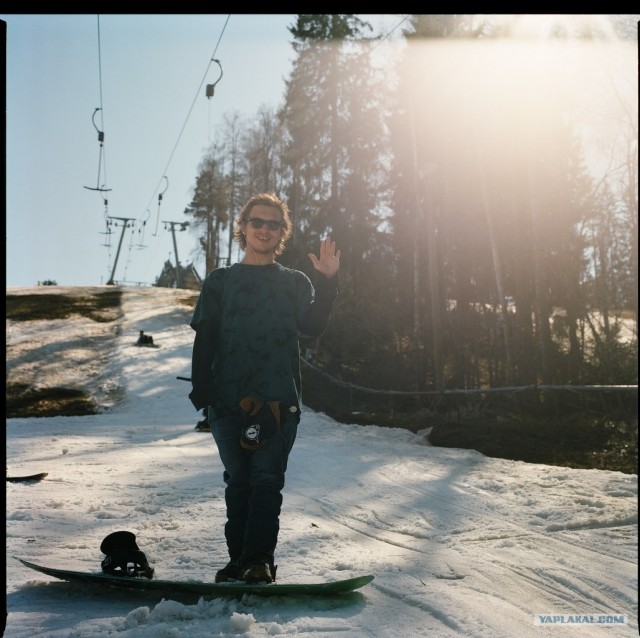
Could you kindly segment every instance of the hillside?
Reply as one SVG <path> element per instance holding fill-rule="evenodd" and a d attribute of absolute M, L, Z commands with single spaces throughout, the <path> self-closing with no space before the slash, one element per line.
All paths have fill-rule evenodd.
<path fill-rule="evenodd" d="M 140 330 L 153 336 L 158 346 L 176 329 L 187 327 L 198 296 L 198 291 L 163 288 L 121 288 L 109 286 L 83 287 L 42 286 L 30 288 L 9 289 L 6 296 L 7 316 L 6 360 L 7 370 L 7 417 L 17 417 L 94 414 L 110 409 L 123 399 L 123 383 L 107 366 L 118 338 L 125 337 L 134 345 Z M 578 468 L 606 469 L 638 474 L 638 439 L 637 406 L 626 399 L 619 410 L 583 409 L 538 417 L 524 417 L 507 409 L 480 412 L 474 408 L 443 417 L 428 412 L 400 413 L 389 419 L 388 410 L 373 409 L 355 414 L 348 411 L 344 395 L 307 367 L 303 367 L 303 397 L 310 407 L 324 412 L 342 422 L 380 425 L 405 428 L 415 432 L 431 429 L 430 443 L 446 447 L 474 449 L 488 456 Z M 155 319 L 123 318 L 122 292 L 160 306 L 164 311 Z M 188 366 L 181 375 L 189 376 Z"/>
<path fill-rule="evenodd" d="M 341 638 L 346 636 L 455 638 L 538 637 L 543 625 L 580 624 L 580 638 L 602 637 L 605 625 L 618 636 L 637 636 L 637 476 L 614 471 L 577 469 L 491 458 L 472 450 L 431 446 L 425 435 L 405 428 L 342 423 L 306 407 L 287 471 L 276 559 L 279 583 L 331 581 L 370 573 L 376 578 L 357 593 L 323 599 L 304 597 L 204 598 L 121 592 L 62 582 L 25 568 L 13 556 L 48 566 L 100 572 L 102 539 L 116 530 L 132 531 L 159 579 L 208 581 L 228 557 L 223 536 L 225 509 L 223 470 L 213 436 L 193 428 L 199 415 L 185 395 L 189 385 L 175 378 L 189 372 L 193 332 L 188 325 L 190 305 L 175 291 L 122 289 L 117 317 L 103 323 L 112 346 L 100 359 L 98 388 L 111 378 L 116 402 L 89 415 L 8 418 L 6 432 L 7 471 L 13 475 L 48 472 L 46 479 L 33 484 L 6 482 L 6 638 L 108 638 L 205 638 L 236 635 Z M 9 321 L 12 348 L 29 332 L 43 380 L 58 388 L 84 377 L 73 368 L 90 364 L 91 339 L 73 316 L 57 319 L 56 342 L 75 347 L 77 364 L 61 365 L 65 348 L 53 349 L 42 336 L 50 320 Z M 154 336 L 158 349 L 135 346 L 140 328 Z M 25 351 L 11 360 L 27 364 Z"/>

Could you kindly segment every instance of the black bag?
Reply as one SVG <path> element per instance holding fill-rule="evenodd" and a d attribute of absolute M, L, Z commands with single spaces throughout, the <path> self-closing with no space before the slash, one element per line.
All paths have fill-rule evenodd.
<path fill-rule="evenodd" d="M 240 444 L 244 449 L 255 450 L 263 446 L 269 438 L 279 429 L 281 422 L 280 401 L 266 401 L 254 396 L 245 396 L 240 402 L 242 421 Z"/>

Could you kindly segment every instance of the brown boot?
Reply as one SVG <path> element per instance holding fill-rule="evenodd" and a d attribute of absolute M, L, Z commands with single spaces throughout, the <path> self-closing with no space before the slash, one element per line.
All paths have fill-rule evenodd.
<path fill-rule="evenodd" d="M 247 569 L 245 571 L 243 575 L 243 579 L 247 584 L 272 583 L 275 579 L 275 566 L 273 570 L 269 563 L 265 561 L 266 562 L 258 562 L 252 565 Z"/>

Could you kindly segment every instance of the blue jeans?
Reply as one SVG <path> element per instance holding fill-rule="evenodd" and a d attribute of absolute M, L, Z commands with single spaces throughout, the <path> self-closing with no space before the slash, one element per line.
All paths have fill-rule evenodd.
<path fill-rule="evenodd" d="M 296 437 L 300 413 L 283 412 L 281 428 L 265 442 L 264 446 L 255 450 L 244 449 L 240 444 L 241 420 L 240 414 L 233 414 L 219 418 L 210 419 L 211 430 L 224 466 L 225 497 L 227 520 L 224 529 L 230 560 L 241 565 L 250 565 L 253 560 L 268 561 L 272 564 L 279 531 L 279 519 L 282 503 L 282 490 L 284 486 L 288 458 Z"/>

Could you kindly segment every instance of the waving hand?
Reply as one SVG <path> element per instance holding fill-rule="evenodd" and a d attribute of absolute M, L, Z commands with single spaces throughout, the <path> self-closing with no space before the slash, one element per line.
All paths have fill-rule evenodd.
<path fill-rule="evenodd" d="M 319 259 L 314 253 L 309 253 L 309 256 L 315 269 L 329 279 L 338 273 L 340 261 L 340 250 L 336 250 L 336 242 L 332 241 L 330 236 L 326 236 L 328 237 L 320 242 L 320 255 Z"/>

